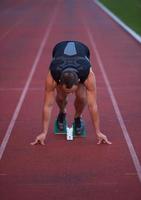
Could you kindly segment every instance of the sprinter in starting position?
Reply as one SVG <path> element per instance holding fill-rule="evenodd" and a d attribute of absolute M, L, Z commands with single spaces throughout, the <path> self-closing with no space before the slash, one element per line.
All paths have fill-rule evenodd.
<path fill-rule="evenodd" d="M 66 112 L 67 98 L 70 93 L 74 93 L 75 97 L 74 105 L 75 109 L 75 114 L 74 118 L 75 130 L 76 135 L 80 135 L 84 128 L 84 125 L 82 117 L 82 113 L 87 103 L 93 124 L 95 128 L 96 135 L 98 140 L 98 144 L 104 143 L 111 144 L 106 135 L 103 134 L 100 129 L 100 123 L 98 109 L 96 99 L 96 82 L 94 73 L 92 70 L 90 62 L 90 53 L 88 47 L 82 43 L 77 41 L 64 41 L 59 43 L 54 47 L 52 57 L 52 61 L 50 65 L 49 70 L 46 81 L 45 98 L 43 113 L 43 129 L 41 133 L 36 137 L 35 141 L 31 143 L 32 145 L 39 144 L 44 145 L 46 137 L 48 130 L 51 113 L 53 105 L 55 99 L 59 108 L 59 112 L 57 118 L 57 126 L 60 131 L 64 129 L 64 120 L 66 120 Z M 55 89 L 57 93 L 56 98 L 55 95 Z"/>

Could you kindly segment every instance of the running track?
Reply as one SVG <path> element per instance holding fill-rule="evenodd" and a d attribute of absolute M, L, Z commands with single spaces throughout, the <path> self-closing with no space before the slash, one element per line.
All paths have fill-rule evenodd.
<path fill-rule="evenodd" d="M 12 0 L 14 1 L 6 0 L 1 2 L 0 11 L 0 119 L 0 141 L 1 145 L 0 152 L 1 156 L 0 167 L 0 196 L 1 200 L 31 200 L 35 199 L 46 200 L 66 199 L 69 200 L 111 200 L 115 199 L 120 200 L 137 200 L 141 199 L 141 137 L 140 133 L 141 125 L 141 81 L 140 77 L 141 69 L 141 47 L 134 39 L 114 22 L 91 0 L 60 0 L 56 1 L 48 0 Z M 34 140 L 35 136 L 40 133 L 44 92 L 44 84 L 50 61 L 52 48 L 57 42 L 70 39 L 79 40 L 87 44 L 91 51 L 91 61 L 97 78 L 98 98 L 98 102 L 101 119 L 101 129 L 110 139 L 114 143 L 111 145 L 97 145 L 94 131 L 92 126 L 87 108 L 85 110 L 83 116 L 87 126 L 87 138 L 78 138 L 71 142 L 66 141 L 63 136 L 55 136 L 53 133 L 53 123 L 58 110 L 56 104 L 53 110 L 49 131 L 47 138 L 45 147 L 39 146 L 30 147 L 29 143 Z M 68 119 L 70 124 L 73 118 L 73 98 L 71 95 L 68 107 Z"/>

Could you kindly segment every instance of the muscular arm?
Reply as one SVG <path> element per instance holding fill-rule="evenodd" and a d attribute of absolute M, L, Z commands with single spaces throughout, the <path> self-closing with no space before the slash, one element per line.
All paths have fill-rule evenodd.
<path fill-rule="evenodd" d="M 51 113 L 54 101 L 54 97 L 55 85 L 54 81 L 51 76 L 50 71 L 47 77 L 45 89 L 45 97 L 44 101 L 43 114 L 43 133 L 47 134 L 48 130 L 49 123 L 50 121 Z"/>
<path fill-rule="evenodd" d="M 96 94 L 96 82 L 94 74 L 91 70 L 87 80 L 85 81 L 85 85 L 87 89 L 87 100 L 89 111 L 91 115 L 91 117 L 93 124 L 95 127 L 98 140 L 98 144 L 104 143 L 111 144 L 111 143 L 107 138 L 107 136 L 102 133 L 101 134 L 100 127 L 100 122 L 98 109 L 97 105 Z"/>
<path fill-rule="evenodd" d="M 95 127 L 96 131 L 96 133 L 100 132 L 100 125 L 99 116 L 97 104 L 96 97 L 96 82 L 95 77 L 93 72 L 91 71 L 85 84 L 87 89 L 87 100 L 88 106 L 92 121 Z"/>
<path fill-rule="evenodd" d="M 44 141 L 46 137 L 48 130 L 51 114 L 52 109 L 54 101 L 54 95 L 56 84 L 51 75 L 50 72 L 49 72 L 47 76 L 45 90 L 44 106 L 43 109 L 43 129 L 41 134 L 36 137 L 35 141 L 31 143 L 31 145 L 35 145 L 39 143 L 40 144 L 44 145 Z"/>

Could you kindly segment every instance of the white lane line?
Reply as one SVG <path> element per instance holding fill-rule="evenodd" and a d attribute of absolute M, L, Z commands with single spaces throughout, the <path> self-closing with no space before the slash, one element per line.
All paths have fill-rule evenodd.
<path fill-rule="evenodd" d="M 23 23 L 23 21 L 26 19 L 24 18 L 22 19 L 17 22 L 12 26 L 1 36 L 0 37 L 0 41 L 3 40 L 6 36 L 7 38 L 7 35 L 11 32 L 18 26 Z"/>
<path fill-rule="evenodd" d="M 49 24 L 46 30 L 45 34 L 41 43 L 38 51 L 33 64 L 27 80 L 22 93 L 20 97 L 19 101 L 14 112 L 9 125 L 6 132 L 0 147 L 0 161 L 2 157 L 4 152 L 9 139 L 11 134 L 16 121 L 18 116 L 23 103 L 25 98 L 30 84 L 35 71 L 39 61 L 44 49 L 46 43 L 52 28 L 54 21 L 56 17 L 57 11 L 57 6 L 54 11 L 52 19 L 51 19 Z"/>
<path fill-rule="evenodd" d="M 134 31 L 121 20 L 115 15 L 107 8 L 101 3 L 97 0 L 93 0 L 94 4 L 95 3 L 104 11 L 115 21 L 117 22 L 115 23 L 117 23 L 125 30 L 137 41 L 140 43 L 141 43 L 141 36 L 139 35 Z"/>
<path fill-rule="evenodd" d="M 137 155 L 131 140 L 125 124 L 121 113 L 116 99 L 113 92 L 107 75 L 103 64 L 98 51 L 92 35 L 88 26 L 85 26 L 87 30 L 88 35 L 92 46 L 96 56 L 100 69 L 106 85 L 108 92 L 114 108 L 117 118 L 123 133 L 125 139 L 130 153 L 132 159 L 138 175 L 140 181 L 141 183 L 141 167 L 138 156 Z"/>
<path fill-rule="evenodd" d="M 13 30 L 24 22 L 27 17 L 27 15 L 31 13 L 33 10 L 31 11 L 30 9 L 29 12 L 28 10 L 26 14 L 23 18 L 22 16 L 22 19 L 19 20 L 13 25 L 4 33 L 2 33 L 4 34 L 0 36 L 0 41 L 1 41 L 9 35 Z M 33 9 L 35 9 L 34 7 Z"/>
<path fill-rule="evenodd" d="M 28 14 L 32 11 L 31 10 L 27 12 L 26 15 L 26 16 L 22 17 L 23 18 L 19 20 L 12 26 L 4 33 L 2 33 L 4 34 L 0 36 L 0 41 L 4 39 L 6 36 L 7 38 L 7 34 L 8 36 L 13 30 L 24 22 L 27 17 Z"/>

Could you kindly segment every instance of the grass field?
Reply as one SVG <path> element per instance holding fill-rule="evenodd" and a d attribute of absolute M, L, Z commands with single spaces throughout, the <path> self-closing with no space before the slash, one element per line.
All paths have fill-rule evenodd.
<path fill-rule="evenodd" d="M 140 35 L 141 35 L 141 0 L 100 0 L 101 4 L 102 3 L 108 8 L 117 16 L 125 23 L 136 32 Z"/>

